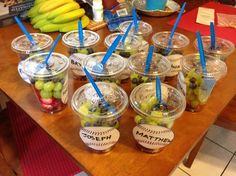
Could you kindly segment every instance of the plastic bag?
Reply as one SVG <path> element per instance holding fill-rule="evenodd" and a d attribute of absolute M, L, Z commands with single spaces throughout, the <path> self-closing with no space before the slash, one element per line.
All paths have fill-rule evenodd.
<path fill-rule="evenodd" d="M 227 27 L 236 28 L 236 15 L 225 14 L 221 13 L 217 13 L 218 22 L 218 26 L 221 27 Z"/>

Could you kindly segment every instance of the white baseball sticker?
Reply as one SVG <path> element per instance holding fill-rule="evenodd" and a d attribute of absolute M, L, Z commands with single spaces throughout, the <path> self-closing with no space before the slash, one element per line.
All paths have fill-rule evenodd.
<path fill-rule="evenodd" d="M 179 54 L 173 54 L 175 55 L 166 56 L 171 63 L 171 69 L 170 73 L 167 74 L 168 77 L 169 75 L 169 77 L 177 75 L 178 73 L 181 69 L 180 58 L 184 56 Z"/>
<path fill-rule="evenodd" d="M 117 129 L 110 127 L 85 127 L 80 129 L 80 136 L 83 142 L 89 147 L 95 150 L 99 151 L 103 151 L 108 149 L 115 145 L 119 139 L 120 135 L 119 131 Z"/>
<path fill-rule="evenodd" d="M 169 144 L 171 143 L 171 142 L 174 138 L 174 133 L 169 129 L 164 127 L 151 125 L 144 124 L 140 124 L 140 125 L 135 126 L 133 130 L 133 135 L 136 141 L 142 146 L 148 149 L 154 150 L 160 148 L 164 147 Z"/>

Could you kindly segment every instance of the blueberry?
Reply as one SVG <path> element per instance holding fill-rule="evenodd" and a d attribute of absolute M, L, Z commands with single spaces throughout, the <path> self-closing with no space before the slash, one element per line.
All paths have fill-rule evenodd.
<path fill-rule="evenodd" d="M 196 82 L 196 78 L 192 77 L 190 80 L 191 83 L 195 83 Z"/>
<path fill-rule="evenodd" d="M 128 58 L 131 56 L 130 52 L 120 51 L 119 55 L 123 57 Z"/>
<path fill-rule="evenodd" d="M 93 48 L 87 48 L 88 54 L 91 54 L 95 52 Z"/>
<path fill-rule="evenodd" d="M 197 84 L 194 82 L 190 82 L 189 88 L 193 89 L 197 88 Z"/>
<path fill-rule="evenodd" d="M 133 78 L 132 81 L 133 84 L 137 84 L 139 82 L 137 78 Z"/>

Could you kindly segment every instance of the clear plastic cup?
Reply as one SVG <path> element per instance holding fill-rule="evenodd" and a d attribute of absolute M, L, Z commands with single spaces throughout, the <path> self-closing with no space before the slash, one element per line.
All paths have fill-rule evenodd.
<path fill-rule="evenodd" d="M 131 71 L 130 77 L 131 83 L 131 87 L 132 89 L 142 83 L 145 83 L 154 81 L 156 78 L 156 76 L 159 76 L 162 81 L 164 81 L 166 75 L 170 72 L 171 68 L 171 64 L 169 60 L 163 56 L 159 54 L 155 53 L 153 53 L 152 61 L 150 65 L 150 69 L 149 73 L 145 73 L 146 61 L 146 57 L 147 59 L 148 52 L 140 52 L 142 53 L 138 53 L 130 57 L 128 64 Z"/>
<path fill-rule="evenodd" d="M 109 111 L 98 96 L 93 87 L 90 83 L 88 83 L 77 89 L 73 95 L 71 104 L 74 111 L 80 118 L 80 128 L 87 129 L 90 127 L 96 127 L 99 132 L 99 127 L 110 127 L 109 130 L 110 131 L 113 129 L 119 129 L 119 120 L 121 116 L 125 111 L 128 105 L 128 97 L 125 91 L 120 87 L 115 84 L 106 83 L 102 82 L 98 82 L 96 83 L 104 98 L 106 102 L 107 102 L 109 106 L 113 107 L 116 111 Z M 110 150 L 112 148 L 108 148 L 105 150 L 102 149 L 98 152 L 105 152 Z"/>
<path fill-rule="evenodd" d="M 215 83 L 224 76 L 225 76 L 227 72 L 227 68 L 226 64 L 222 61 L 211 56 L 206 55 L 206 66 L 207 72 L 202 72 L 202 67 L 200 62 L 200 58 L 199 54 L 190 54 L 185 56 L 184 56 L 182 60 L 181 59 L 182 70 L 183 71 L 179 72 L 177 86 L 180 91 L 185 95 L 186 99 L 187 106 L 186 109 L 187 111 L 196 112 L 201 111 L 205 104 L 206 104 L 209 97 L 214 86 L 208 86 L 212 84 L 206 83 L 210 81 L 210 82 L 214 81 L 214 83 Z"/>
<path fill-rule="evenodd" d="M 115 83 L 119 85 L 121 81 L 121 77 L 120 76 L 123 71 L 126 67 L 126 62 L 124 58 L 119 55 L 113 53 L 107 62 L 104 66 L 104 70 L 102 72 L 98 72 L 93 69 L 93 67 L 101 62 L 106 52 L 97 52 L 99 53 L 94 53 L 88 56 L 86 60 L 83 61 L 83 66 L 86 67 L 86 68 L 91 75 L 95 81 L 100 82 L 106 82 Z"/>
<path fill-rule="evenodd" d="M 85 74 L 82 70 L 84 69 L 81 66 L 84 59 L 86 59 L 86 56 L 95 52 L 96 51 L 96 47 L 100 39 L 100 36 L 95 32 L 88 30 L 83 30 L 84 38 L 84 44 L 85 45 L 81 46 L 79 41 L 78 30 L 74 30 L 65 34 L 62 39 L 64 45 L 67 47 L 69 55 L 70 55 L 71 66 L 72 72 L 74 78 L 77 79 L 85 80 L 86 78 Z"/>
<path fill-rule="evenodd" d="M 39 102 L 41 109 L 46 112 L 51 113 L 62 110 L 66 106 L 68 99 L 68 77 L 69 59 L 65 56 L 61 54 L 57 53 L 52 53 L 48 61 L 47 66 L 45 63 L 45 59 L 48 53 L 42 53 L 31 56 L 23 62 L 23 69 L 24 73 L 26 73 L 30 80 L 33 91 Z"/>
<path fill-rule="evenodd" d="M 204 52 L 208 55 L 215 57 L 217 59 L 221 59 L 222 61 L 226 61 L 227 57 L 234 52 L 235 47 L 233 43 L 227 40 L 220 38 L 216 37 L 216 45 L 215 49 L 212 49 L 211 46 L 211 37 L 209 36 L 201 36 L 202 40 Z M 196 39 L 194 42 L 194 46 L 197 50 L 198 48 L 198 43 Z"/>
<path fill-rule="evenodd" d="M 151 33 L 152 31 L 152 26 L 149 24 L 143 21 L 138 21 L 138 31 L 139 32 L 135 33 L 134 24 L 132 25 L 129 35 L 136 35 L 142 38 L 148 37 Z M 130 23 L 134 21 L 124 21 L 126 22 L 122 22 L 119 26 L 119 31 L 123 33 L 125 33 Z"/>
<path fill-rule="evenodd" d="M 137 53 L 138 52 L 141 45 L 137 36 L 127 36 L 127 37 L 124 44 L 120 43 L 117 47 L 115 51 L 116 54 L 118 54 L 124 58 L 125 58 L 126 64 L 127 64 L 128 60 L 129 57 Z M 114 33 L 109 35 L 105 38 L 105 42 L 104 42 L 106 47 L 109 48 L 118 35 L 123 35 L 123 33 Z M 127 66 L 125 70 L 122 73 L 121 78 L 122 80 L 126 80 L 128 79 L 130 75 L 130 71 L 127 65 Z"/>
<path fill-rule="evenodd" d="M 51 47 L 53 42 L 53 39 L 48 35 L 40 33 L 30 33 L 36 44 L 36 46 L 33 46 L 25 35 L 22 35 L 16 38 L 12 41 L 11 46 L 12 50 L 17 53 L 19 57 L 22 61 L 26 59 L 30 56 L 37 53 L 44 52 L 48 51 Z"/>
<path fill-rule="evenodd" d="M 160 105 L 156 96 L 156 82 L 151 83 L 145 83 L 138 86 L 131 92 L 130 98 L 130 102 L 131 106 L 137 114 L 134 118 L 134 120 L 137 124 L 145 124 L 149 125 L 165 127 L 166 128 L 171 129 L 173 125 L 175 120 L 181 116 L 185 109 L 186 103 L 184 95 L 179 91 L 175 88 L 166 84 L 161 83 L 162 95 L 162 102 Z M 159 149 L 155 150 L 148 149 L 140 146 L 143 151 L 152 153 L 160 151 Z"/>
<path fill-rule="evenodd" d="M 172 39 L 172 45 L 171 45 L 168 50 L 169 37 L 171 32 L 167 31 L 163 31 L 165 32 L 159 32 L 153 35 L 152 37 L 152 41 L 154 45 L 155 49 L 155 52 L 161 54 L 165 56 L 170 60 L 171 64 L 171 70 L 167 76 L 168 77 L 174 77 L 178 75 L 178 73 L 181 69 L 180 61 L 183 56 L 183 49 L 189 45 L 189 40 L 185 35 L 175 32 Z"/>

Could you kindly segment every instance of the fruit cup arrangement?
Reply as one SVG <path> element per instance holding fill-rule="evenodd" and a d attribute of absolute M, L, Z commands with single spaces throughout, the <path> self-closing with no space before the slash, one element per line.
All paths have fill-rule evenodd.
<path fill-rule="evenodd" d="M 142 52 L 131 56 L 128 62 L 129 67 L 131 71 L 130 77 L 131 83 L 131 87 L 132 89 L 140 84 L 150 82 L 155 80 L 156 76 L 159 76 L 161 79 L 163 81 L 170 70 L 171 69 L 171 65 L 169 61 L 163 56 L 159 54 L 153 52 L 152 61 L 150 64 L 150 71 L 146 73 L 145 74 L 146 60 L 148 53 L 146 52 Z"/>
<path fill-rule="evenodd" d="M 120 42 L 115 51 L 115 53 L 125 58 L 126 64 L 127 64 L 129 57 L 135 54 L 139 51 L 139 48 L 141 44 L 137 36 L 127 36 L 124 43 Z M 109 48 L 117 36 L 121 34 L 123 38 L 124 36 L 124 34 L 118 33 L 114 33 L 109 35 L 105 38 L 105 42 L 104 42 L 107 48 Z M 127 66 L 122 73 L 121 78 L 122 80 L 126 80 L 130 75 L 130 71 L 127 65 Z"/>
<path fill-rule="evenodd" d="M 26 59 L 30 56 L 37 53 L 42 52 L 44 52 L 50 49 L 52 45 L 53 41 L 53 40 L 49 35 L 38 33 L 32 33 L 30 34 L 35 42 L 36 45 L 34 47 L 29 40 L 26 36 L 27 35 L 22 35 L 16 38 L 12 41 L 11 46 L 12 50 L 17 53 L 22 61 Z"/>
<path fill-rule="evenodd" d="M 193 112 L 197 112 L 201 110 L 207 102 L 212 90 L 208 90 L 211 89 L 207 84 L 207 80 L 210 80 L 217 81 L 221 78 L 226 75 L 227 71 L 227 67 L 225 63 L 223 61 L 215 59 L 216 58 L 206 55 L 206 59 L 207 73 L 202 72 L 202 67 L 200 63 L 200 59 L 199 54 L 191 54 L 183 57 L 182 62 L 181 60 L 182 70 L 178 76 L 178 81 L 177 86 L 180 91 L 182 91 L 186 98 L 187 105 L 186 110 Z"/>
<path fill-rule="evenodd" d="M 68 77 L 69 59 L 65 56 L 58 53 L 54 53 L 50 56 L 48 64 L 45 64 L 45 59 L 48 53 L 42 53 L 29 57 L 23 64 L 23 71 L 27 74 L 30 79 L 31 84 L 34 92 L 40 104 L 42 110 L 51 113 L 62 110 L 66 106 L 68 98 Z"/>
<path fill-rule="evenodd" d="M 203 47 L 204 51 L 207 55 L 213 56 L 214 58 L 219 59 L 223 61 L 226 61 L 227 57 L 234 52 L 235 47 L 233 43 L 227 40 L 220 38 L 216 37 L 215 40 L 215 48 L 212 48 L 211 45 L 211 37 L 209 36 L 202 36 Z M 198 45 L 197 38 L 194 42 L 194 46 L 197 50 L 198 49 Z"/>
<path fill-rule="evenodd" d="M 94 70 L 94 66 L 100 63 L 106 53 L 107 52 L 99 52 L 91 54 L 86 58 L 88 59 L 83 60 L 83 67 L 87 67 L 86 68 L 96 82 L 106 82 L 115 83 L 119 85 L 121 81 L 121 77 L 120 76 L 123 71 L 126 67 L 126 63 L 124 58 L 114 53 L 112 54 L 107 62 L 104 66 L 104 68 L 102 72 Z"/>
<path fill-rule="evenodd" d="M 93 87 L 90 83 L 86 84 L 78 89 L 77 89 L 72 98 L 72 108 L 78 115 L 80 117 L 81 127 L 106 127 L 119 128 L 119 119 L 127 107 L 128 103 L 128 99 L 127 95 L 123 89 L 114 84 L 107 83 L 101 82 L 96 82 L 96 83 L 108 105 L 114 108 L 114 111 L 109 111 L 104 104 L 98 96 Z"/>
<path fill-rule="evenodd" d="M 96 46 L 98 43 L 100 39 L 99 35 L 96 33 L 92 31 L 87 30 L 83 30 L 83 35 L 84 35 L 83 39 L 84 39 L 82 46 L 81 43 L 79 40 L 78 30 L 74 30 L 65 34 L 62 39 L 64 45 L 68 48 L 68 52 L 70 56 L 71 64 L 71 68 L 73 75 L 75 79 L 84 79 L 86 78 L 84 72 L 83 73 L 82 63 L 85 58 L 87 58 L 83 55 L 88 55 L 94 53 L 96 50 Z M 80 54 L 75 54 L 78 53 Z"/>
<path fill-rule="evenodd" d="M 167 75 L 167 77 L 172 77 L 172 78 L 178 75 L 178 73 L 181 69 L 180 61 L 183 56 L 183 49 L 189 45 L 189 40 L 185 35 L 175 32 L 172 38 L 172 45 L 169 45 L 169 41 L 170 33 L 172 32 L 165 31 L 164 32 L 160 32 L 156 33 L 152 36 L 152 41 L 155 47 L 155 52 L 167 57 L 166 58 L 171 62 L 171 70 Z"/>

